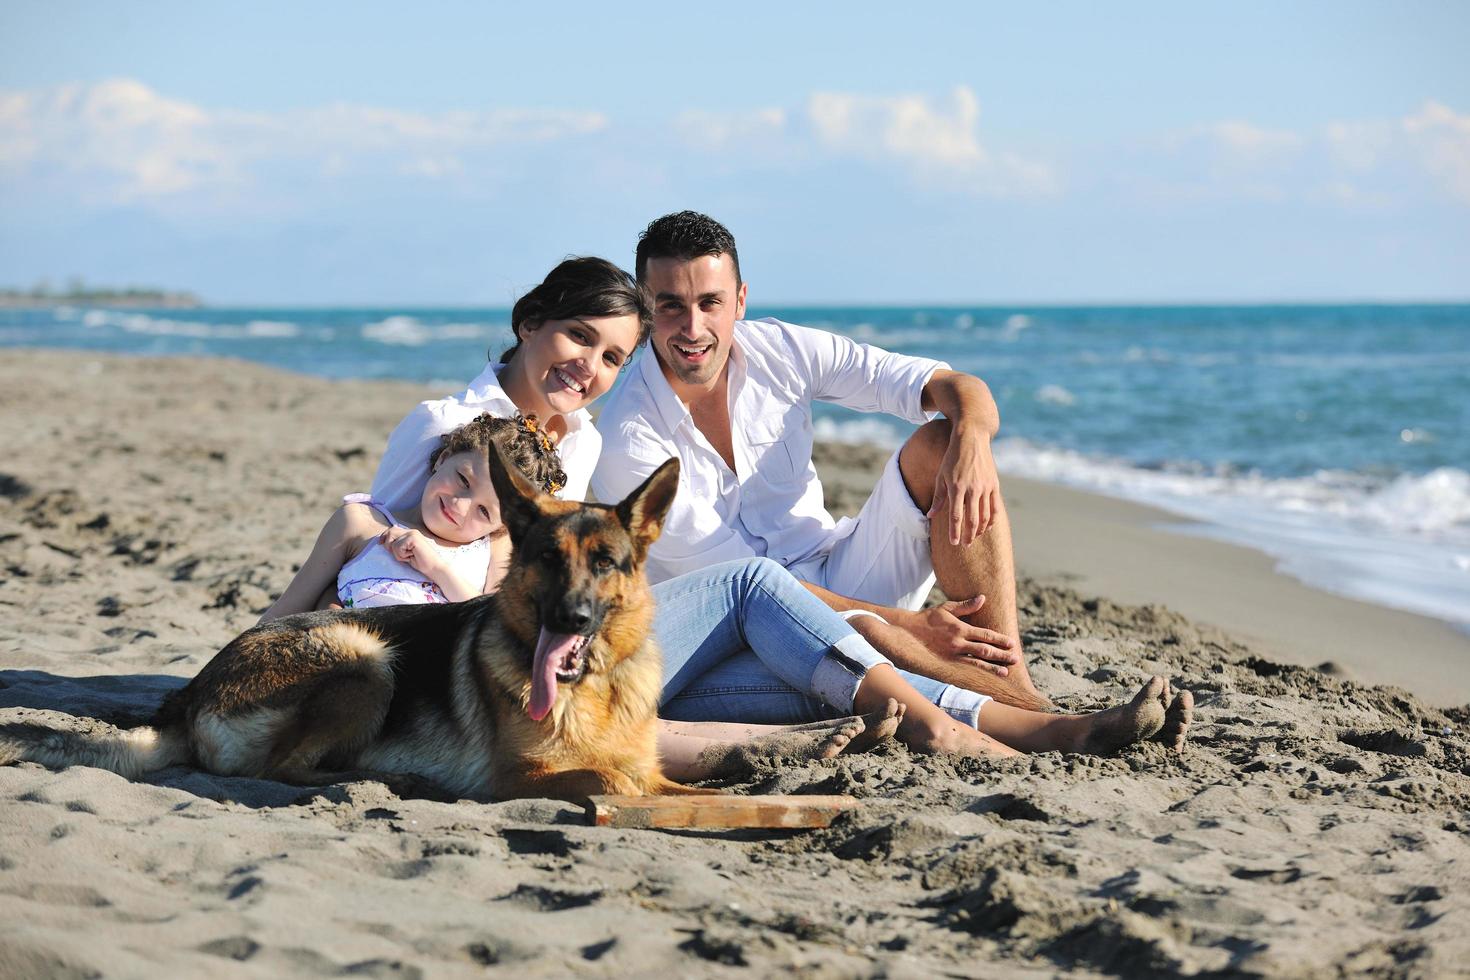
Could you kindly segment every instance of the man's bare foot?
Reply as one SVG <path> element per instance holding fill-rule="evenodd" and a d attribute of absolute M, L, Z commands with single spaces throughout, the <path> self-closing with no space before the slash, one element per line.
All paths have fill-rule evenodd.
<path fill-rule="evenodd" d="M 1182 751 L 1187 737 L 1188 730 L 1192 722 L 1194 701 L 1192 693 L 1187 690 L 1182 690 L 1175 695 L 1166 710 L 1164 723 L 1160 731 L 1153 736 L 1153 740 L 1160 742 L 1173 751 L 1178 752 Z"/>
<path fill-rule="evenodd" d="M 1152 736 L 1161 731 L 1165 724 L 1170 692 L 1169 682 L 1164 677 L 1154 676 L 1129 703 L 1087 715 L 1088 724 L 1078 738 L 1074 751 L 1092 754 L 1109 754 L 1127 745 Z"/>

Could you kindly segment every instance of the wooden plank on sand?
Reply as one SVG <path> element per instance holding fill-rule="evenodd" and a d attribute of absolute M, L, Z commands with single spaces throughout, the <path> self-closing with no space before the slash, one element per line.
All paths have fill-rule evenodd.
<path fill-rule="evenodd" d="M 759 828 L 782 829 L 821 828 L 829 826 L 838 814 L 859 807 L 859 800 L 846 795 L 792 795 L 744 796 L 718 794 L 705 796 L 646 796 L 602 795 L 589 797 L 587 811 L 590 822 L 598 826 L 625 828 Z"/>

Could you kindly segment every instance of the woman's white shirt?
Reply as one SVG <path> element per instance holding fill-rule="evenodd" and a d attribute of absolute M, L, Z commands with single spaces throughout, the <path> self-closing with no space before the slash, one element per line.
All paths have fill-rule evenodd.
<path fill-rule="evenodd" d="M 462 394 L 421 402 L 400 422 L 391 435 L 371 487 L 372 496 L 395 512 L 418 506 L 428 475 L 430 454 L 438 447 L 441 436 L 485 413 L 509 419 L 519 411 L 500 386 L 497 377 L 503 365 L 490 363 Z M 590 479 L 600 454 L 602 440 L 585 408 L 564 417 L 568 431 L 556 446 L 568 483 L 556 496 L 570 500 L 586 500 Z"/>

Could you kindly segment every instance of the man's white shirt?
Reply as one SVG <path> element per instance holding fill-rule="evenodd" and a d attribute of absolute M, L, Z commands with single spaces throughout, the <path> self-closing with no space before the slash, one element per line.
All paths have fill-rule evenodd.
<path fill-rule="evenodd" d="M 836 334 L 769 319 L 736 321 L 728 371 L 734 473 L 697 428 L 689 412 L 671 388 L 651 350 L 645 352 L 624 382 L 610 396 L 597 421 L 605 444 L 591 484 L 599 501 L 618 502 L 670 456 L 681 460 L 680 488 L 659 539 L 650 550 L 647 568 L 650 581 L 657 582 L 719 562 L 755 556 L 769 557 L 788 567 L 823 555 L 852 530 L 850 518 L 835 522 L 825 507 L 822 488 L 811 459 L 813 439 L 812 400 L 830 401 L 863 412 L 885 412 L 918 425 L 937 416 L 922 409 L 922 391 L 935 371 L 949 367 L 944 362 L 893 353 Z"/>

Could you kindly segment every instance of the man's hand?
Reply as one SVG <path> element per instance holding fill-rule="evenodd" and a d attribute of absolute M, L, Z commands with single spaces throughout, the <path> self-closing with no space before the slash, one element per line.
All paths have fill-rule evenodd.
<path fill-rule="evenodd" d="M 1016 639 L 1005 634 L 966 623 L 960 617 L 976 613 L 986 601 L 984 595 L 962 601 L 949 601 L 934 607 L 917 611 L 895 611 L 889 615 L 890 621 L 906 630 L 933 652 L 951 659 L 975 662 L 1003 677 L 1008 673 L 1007 667 L 1021 662 Z"/>
<path fill-rule="evenodd" d="M 999 511 L 999 480 L 992 454 L 989 435 L 955 425 L 944 457 L 936 475 L 932 507 L 926 516 L 932 520 L 949 504 L 949 538 L 952 545 L 968 545 L 992 526 Z"/>
<path fill-rule="evenodd" d="M 433 580 L 441 567 L 441 556 L 439 550 L 427 536 L 415 529 L 395 526 L 385 529 L 379 536 L 380 542 L 386 547 L 396 560 L 408 565 Z"/>

